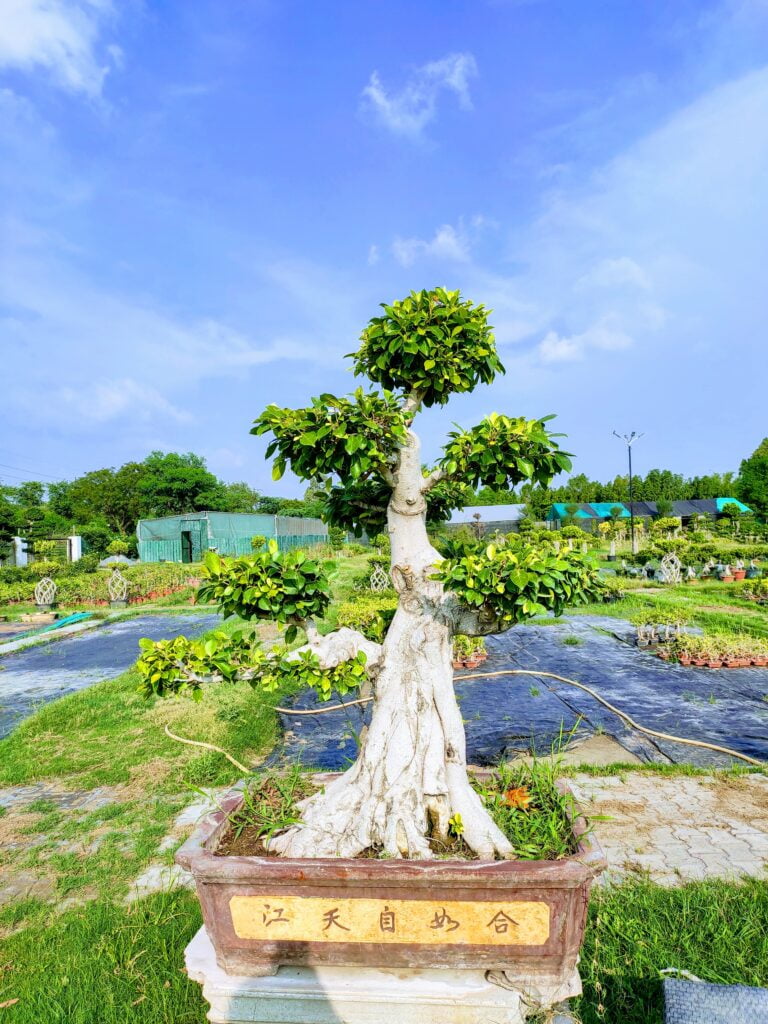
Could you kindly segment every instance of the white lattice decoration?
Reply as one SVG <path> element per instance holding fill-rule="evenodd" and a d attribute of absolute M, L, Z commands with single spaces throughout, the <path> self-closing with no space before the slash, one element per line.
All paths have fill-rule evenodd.
<path fill-rule="evenodd" d="M 673 553 L 668 553 L 662 558 L 659 575 L 660 581 L 664 583 L 680 583 L 682 580 L 682 564 L 679 558 Z"/>
<path fill-rule="evenodd" d="M 36 604 L 46 606 L 53 605 L 55 599 L 57 588 L 56 584 L 52 578 L 46 576 L 39 580 L 34 589 L 35 600 Z"/>
<path fill-rule="evenodd" d="M 391 586 L 389 576 L 380 564 L 375 564 L 372 570 L 369 579 L 369 586 L 371 591 L 376 592 L 381 592 L 387 589 Z"/>
<path fill-rule="evenodd" d="M 122 574 L 119 569 L 115 568 L 110 575 L 107 585 L 109 595 L 111 602 L 121 602 L 127 600 L 128 589 L 129 585 L 128 581 Z"/>

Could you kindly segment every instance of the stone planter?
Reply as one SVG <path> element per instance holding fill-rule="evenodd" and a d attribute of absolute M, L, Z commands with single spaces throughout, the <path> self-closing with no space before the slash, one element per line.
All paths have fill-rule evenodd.
<path fill-rule="evenodd" d="M 424 861 L 360 859 L 298 859 L 246 856 L 215 856 L 216 847 L 227 827 L 227 817 L 242 803 L 242 792 L 236 788 L 221 802 L 221 809 L 205 817 L 176 855 L 176 861 L 194 875 L 207 933 L 213 943 L 219 967 L 232 974 L 259 976 L 274 974 L 280 965 L 373 967 L 487 971 L 503 971 L 508 982 L 545 1000 L 557 992 L 560 999 L 579 992 L 577 967 L 591 882 L 606 866 L 605 857 L 581 816 L 574 821 L 574 833 L 580 839 L 577 853 L 560 861 Z"/>

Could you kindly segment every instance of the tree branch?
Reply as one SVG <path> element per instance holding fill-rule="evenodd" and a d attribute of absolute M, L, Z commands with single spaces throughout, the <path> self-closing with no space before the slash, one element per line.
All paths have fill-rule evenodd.
<path fill-rule="evenodd" d="M 412 390 L 403 403 L 402 409 L 405 414 L 410 417 L 411 422 L 419 410 L 423 399 L 423 392 L 416 390 Z"/>
<path fill-rule="evenodd" d="M 368 672 L 378 670 L 382 657 L 382 646 L 367 639 L 362 633 L 347 627 L 342 628 L 323 636 L 316 633 L 309 637 L 309 642 L 286 657 L 290 661 L 298 660 L 302 652 L 311 652 L 317 657 L 321 668 L 326 669 L 334 668 L 341 663 L 353 659 L 361 650 L 366 654 Z"/>
<path fill-rule="evenodd" d="M 500 616 L 495 615 L 491 609 L 482 607 L 477 609 L 471 608 L 461 602 L 455 594 L 449 592 L 445 595 L 443 606 L 453 624 L 454 633 L 470 636 L 482 636 L 505 632 L 512 627 L 513 622 L 503 622 Z"/>
<path fill-rule="evenodd" d="M 443 468 L 437 467 L 425 478 L 421 489 L 424 494 L 428 493 L 435 485 L 444 479 L 446 479 L 448 475 Z"/>

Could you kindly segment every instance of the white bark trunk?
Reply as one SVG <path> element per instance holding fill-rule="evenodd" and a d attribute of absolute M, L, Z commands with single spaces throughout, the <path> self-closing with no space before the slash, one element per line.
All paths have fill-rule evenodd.
<path fill-rule="evenodd" d="M 387 515 L 392 549 L 392 578 L 399 595 L 399 606 L 376 661 L 374 710 L 356 762 L 349 770 L 301 806 L 302 824 L 272 839 L 271 847 L 281 855 L 304 857 L 353 857 L 370 847 L 394 856 L 426 859 L 432 856 L 428 835 L 446 837 L 449 817 L 460 814 L 465 842 L 482 859 L 513 856 L 511 844 L 497 828 L 467 778 L 464 728 L 453 687 L 451 638 L 458 624 L 455 603 L 446 599 L 441 583 L 428 579 L 440 554 L 430 545 L 426 531 L 426 506 L 418 440 L 411 432 L 394 475 L 394 487 Z"/>

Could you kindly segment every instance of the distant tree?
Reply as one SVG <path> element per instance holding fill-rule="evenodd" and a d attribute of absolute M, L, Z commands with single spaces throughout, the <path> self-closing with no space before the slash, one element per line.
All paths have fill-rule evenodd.
<path fill-rule="evenodd" d="M 263 514 L 276 515 L 282 502 L 287 499 L 271 496 L 263 495 L 259 498 L 256 511 Z"/>
<path fill-rule="evenodd" d="M 501 490 L 491 487 L 484 487 L 469 495 L 467 503 L 471 505 L 485 506 L 507 504 L 513 504 L 517 502 L 518 498 L 514 490 Z"/>
<path fill-rule="evenodd" d="M 36 481 L 29 481 L 21 484 L 15 488 L 15 499 L 18 505 L 25 507 L 40 507 L 45 503 L 46 487 L 42 482 Z"/>
<path fill-rule="evenodd" d="M 577 503 L 589 503 L 598 500 L 597 496 L 600 486 L 599 482 L 590 480 L 585 474 L 581 473 L 571 477 L 565 486 L 561 489 L 563 493 L 562 500 Z"/>
<path fill-rule="evenodd" d="M 239 482 L 227 483 L 222 484 L 223 502 L 224 507 L 220 510 L 234 513 L 252 513 L 257 512 L 261 495 L 243 480 Z"/>
<path fill-rule="evenodd" d="M 673 509 L 672 501 L 663 497 L 656 500 L 656 518 L 659 519 L 672 517 Z M 654 499 L 645 499 L 649 501 Z"/>
<path fill-rule="evenodd" d="M 761 443 L 751 456 L 741 462 L 736 489 L 738 498 L 764 519 L 768 516 L 768 436 Z"/>
<path fill-rule="evenodd" d="M 579 504 L 575 502 L 568 502 L 565 506 L 565 515 L 563 521 L 566 527 L 576 525 L 578 518 Z"/>
<path fill-rule="evenodd" d="M 134 531 L 139 518 L 153 514 L 141 486 L 149 472 L 143 464 L 130 462 L 117 469 L 107 468 L 91 471 L 71 481 L 52 484 L 49 488 L 49 504 L 56 513 L 77 525 L 84 525 L 93 521 L 105 520 L 112 532 L 128 535 Z"/>
<path fill-rule="evenodd" d="M 10 549 L 10 542 L 12 537 L 16 535 L 17 526 L 16 509 L 4 494 L 0 493 L 0 559 L 7 557 Z"/>
<path fill-rule="evenodd" d="M 280 500 L 276 514 L 283 516 L 289 516 L 304 517 L 308 515 L 308 503 L 302 499 L 290 498 Z M 313 506 L 309 505 L 310 509 Z"/>
<path fill-rule="evenodd" d="M 554 499 L 552 493 L 547 487 L 525 484 L 521 489 L 521 497 L 524 504 L 524 515 L 535 522 L 542 522 L 546 520 L 551 508 Z"/>
<path fill-rule="evenodd" d="M 204 458 L 192 453 L 183 454 L 154 451 L 141 463 L 146 470 L 139 482 L 139 491 L 144 497 L 149 514 L 156 516 L 176 515 L 192 511 L 221 510 L 226 501 L 223 484 L 207 469 Z"/>
<path fill-rule="evenodd" d="M 114 538 L 113 531 L 107 522 L 103 519 L 93 520 L 81 526 L 79 530 L 86 551 L 103 557 L 107 552 L 109 545 Z"/>

